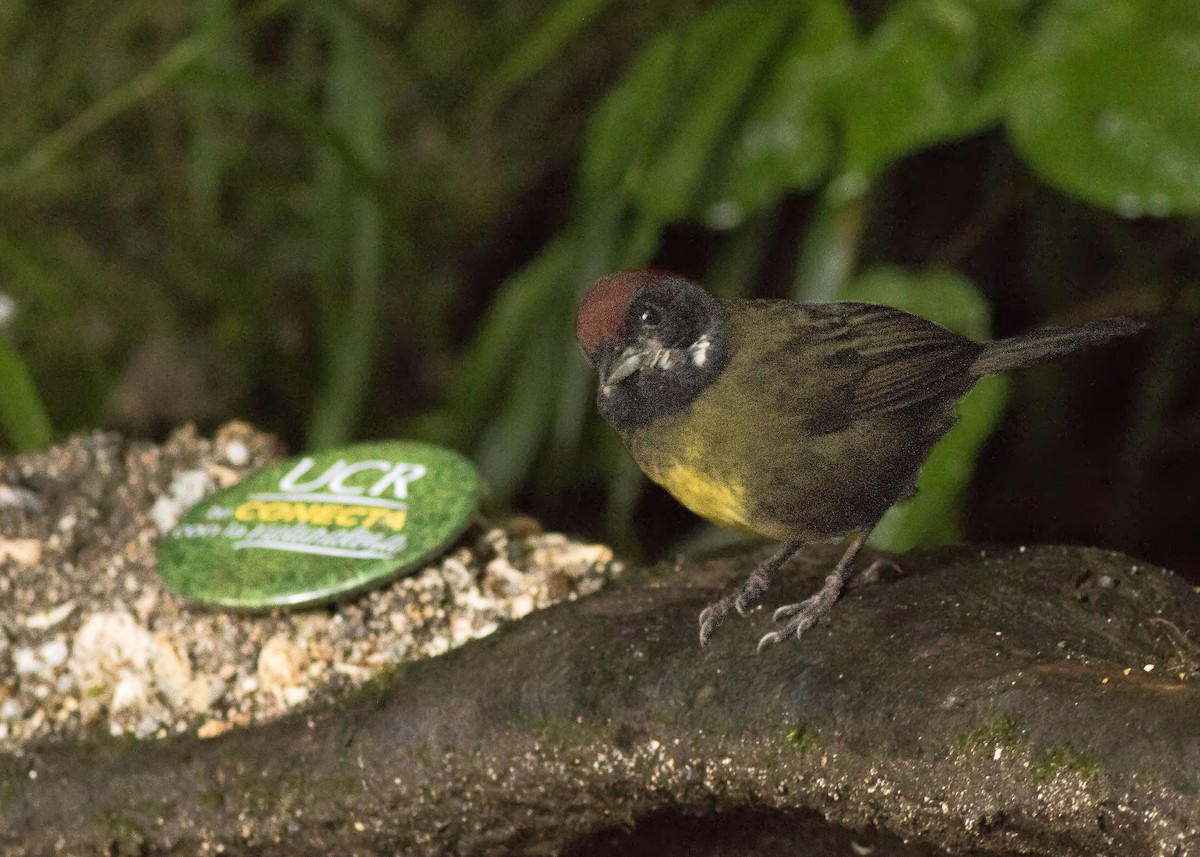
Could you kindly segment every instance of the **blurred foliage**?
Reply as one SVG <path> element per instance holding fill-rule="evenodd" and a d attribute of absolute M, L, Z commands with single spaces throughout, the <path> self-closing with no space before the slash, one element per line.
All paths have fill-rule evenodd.
<path fill-rule="evenodd" d="M 19 450 L 30 450 L 42 448 L 48 445 L 51 439 L 50 423 L 31 379 L 26 365 L 4 339 L 0 338 L 0 423 L 8 432 L 14 447 Z"/>
<path fill-rule="evenodd" d="M 1200 194 L 1200 8 L 1193 0 L 952 0 L 609 3 L 591 0 L 312 3 L 293 0 L 98 3 L 11 0 L 0 9 L 0 294 L 15 299 L 15 315 L 0 333 L 0 438 L 22 450 L 48 441 L 47 411 L 57 434 L 101 422 L 151 434 L 183 421 L 249 416 L 298 443 L 325 447 L 364 434 L 417 434 L 473 453 L 497 498 L 603 496 L 612 537 L 630 544 L 642 481 L 592 410 L 592 379 L 573 342 L 573 307 L 593 279 L 616 268 L 670 263 L 720 293 L 876 300 L 915 310 L 980 339 L 992 333 L 988 299 L 1001 301 L 981 247 L 1016 216 L 1032 224 L 997 266 L 1037 287 L 1023 318 L 1035 320 L 1073 297 L 1083 316 L 1168 309 L 1175 323 L 1156 342 L 1125 444 L 1124 502 L 1136 497 L 1192 355 L 1184 334 L 1196 323 Z M 963 404 L 961 425 L 933 454 L 916 499 L 887 518 L 878 538 L 895 547 L 956 538 L 975 457 L 1000 420 L 1005 383 L 984 382 Z M 974 138 L 972 186 L 935 165 L 910 187 L 907 167 Z M 1137 233 L 1113 228 L 1121 218 L 1178 222 L 1158 248 L 1138 247 Z M 954 231 L 931 246 L 913 246 L 929 204 Z M 1137 261 L 1098 273 L 1096 244 Z M 1077 291 L 1090 280 L 1108 283 L 1109 295 Z"/>

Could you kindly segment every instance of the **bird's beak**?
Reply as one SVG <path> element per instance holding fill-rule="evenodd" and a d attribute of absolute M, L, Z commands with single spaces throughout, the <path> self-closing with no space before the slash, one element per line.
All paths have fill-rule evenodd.
<path fill-rule="evenodd" d="M 606 364 L 600 367 L 600 375 L 603 380 L 603 388 L 607 391 L 618 383 L 631 375 L 640 368 L 648 352 L 634 347 L 630 347 L 621 352 L 615 359 L 610 370 Z"/>

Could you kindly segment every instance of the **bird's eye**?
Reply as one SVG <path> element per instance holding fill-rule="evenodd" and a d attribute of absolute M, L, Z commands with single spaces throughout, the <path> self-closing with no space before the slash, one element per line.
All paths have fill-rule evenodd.
<path fill-rule="evenodd" d="M 642 324 L 647 327 L 652 327 L 657 325 L 661 321 L 661 316 L 658 310 L 652 306 L 648 306 L 641 311 L 640 318 Z"/>

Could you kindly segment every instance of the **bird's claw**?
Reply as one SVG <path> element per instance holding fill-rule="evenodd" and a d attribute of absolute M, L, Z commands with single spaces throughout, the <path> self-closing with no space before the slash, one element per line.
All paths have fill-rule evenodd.
<path fill-rule="evenodd" d="M 770 632 L 763 636 L 758 643 L 755 652 L 760 654 L 769 647 L 782 641 L 786 635 L 779 632 Z"/>
<path fill-rule="evenodd" d="M 728 612 L 728 597 L 712 604 L 703 609 L 699 616 L 699 639 L 701 648 L 707 648 L 710 639 L 725 617 Z"/>
<path fill-rule="evenodd" d="M 773 620 L 782 627 L 763 636 L 757 646 L 757 652 L 761 653 L 765 649 L 784 640 L 790 636 L 801 637 L 803 633 L 813 627 L 828 615 L 836 599 L 824 597 L 824 590 L 802 602 L 781 606 L 773 613 Z"/>
<path fill-rule="evenodd" d="M 753 576 L 734 592 L 702 610 L 699 617 L 701 647 L 706 648 L 710 639 L 732 608 L 742 617 L 748 616 L 754 603 L 760 597 L 763 587 L 755 585 Z"/>
<path fill-rule="evenodd" d="M 753 604 L 759 600 L 769 586 L 773 574 L 803 546 L 799 541 L 786 542 L 768 559 L 759 565 L 733 593 L 708 606 L 700 613 L 699 620 L 700 630 L 699 634 L 701 647 L 705 648 L 717 628 L 731 609 L 735 609 L 740 616 L 748 616 Z"/>
<path fill-rule="evenodd" d="M 783 626 L 779 630 L 768 633 L 759 642 L 757 648 L 759 652 L 793 634 L 798 637 L 826 616 L 837 598 L 826 598 L 823 590 L 802 602 L 781 606 L 773 613 L 773 621 Z M 748 615 L 750 603 L 757 598 L 758 593 L 744 587 L 706 607 L 699 615 L 700 635 L 700 646 L 706 648 L 712 636 L 728 614 L 733 608 L 742 616 Z"/>
<path fill-rule="evenodd" d="M 817 597 L 814 595 L 802 602 L 784 605 L 776 609 L 773 614 L 773 621 L 777 624 L 783 623 L 792 617 L 810 608 L 810 607 Z"/>

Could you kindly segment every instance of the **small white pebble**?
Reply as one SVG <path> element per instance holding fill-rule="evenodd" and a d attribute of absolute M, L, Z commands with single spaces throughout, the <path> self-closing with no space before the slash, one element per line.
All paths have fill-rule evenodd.
<path fill-rule="evenodd" d="M 157 734 L 161 727 L 161 723 L 159 719 L 151 714 L 147 714 L 140 719 L 133 730 L 135 737 L 143 740 Z"/>
<path fill-rule="evenodd" d="M 190 663 L 185 656 L 181 654 L 165 634 L 156 638 L 157 648 L 152 660 L 151 666 L 154 684 L 172 706 L 179 708 L 185 705 L 190 691 L 193 677 Z"/>
<path fill-rule="evenodd" d="M 256 677 L 259 685 L 264 691 L 273 695 L 282 700 L 286 689 L 300 686 L 308 658 L 306 651 L 294 642 L 288 635 L 280 633 L 267 640 L 260 652 L 257 662 Z"/>
<path fill-rule="evenodd" d="M 213 719 L 209 719 L 199 726 L 196 733 L 197 737 L 203 740 L 216 737 L 232 728 L 232 725 L 224 721 Z"/>
<path fill-rule="evenodd" d="M 45 665 L 42 660 L 32 648 L 28 647 L 23 647 L 13 652 L 13 662 L 15 671 L 19 675 L 27 675 L 41 672 Z"/>
<path fill-rule="evenodd" d="M 178 504 L 170 497 L 163 495 L 156 499 L 150 510 L 149 515 L 159 531 L 165 533 L 173 528 L 178 522 L 180 511 Z M 110 577 L 116 575 L 115 569 L 111 569 Z"/>
<path fill-rule="evenodd" d="M 294 707 L 303 703 L 309 698 L 309 692 L 307 688 L 302 686 L 283 687 L 282 694 L 283 701 L 287 707 Z"/>
<path fill-rule="evenodd" d="M 237 687 L 238 691 L 245 694 L 253 693 L 258 690 L 259 684 L 258 680 L 252 676 L 245 676 L 238 682 Z"/>
<path fill-rule="evenodd" d="M 248 463 L 250 459 L 250 454 L 248 449 L 244 443 L 237 440 L 233 440 L 226 444 L 223 451 L 225 459 L 231 464 L 236 467 L 241 467 Z"/>
<path fill-rule="evenodd" d="M 535 603 L 533 597 L 527 594 L 523 594 L 513 598 L 511 603 L 510 614 L 514 619 L 518 619 L 530 613 L 535 608 Z"/>
<path fill-rule="evenodd" d="M 35 630 L 44 630 L 52 627 L 63 621 L 75 608 L 75 602 L 67 601 L 50 610 L 37 613 L 26 619 L 25 624 L 27 628 Z"/>
<path fill-rule="evenodd" d="M 36 494 L 23 487 L 0 485 L 0 507 L 15 507 L 24 511 L 36 513 L 41 510 L 42 505 Z"/>
<path fill-rule="evenodd" d="M 196 713 L 205 713 L 222 696 L 226 688 L 225 682 L 218 677 L 199 676 L 192 679 L 188 684 L 184 692 L 183 703 L 189 711 Z"/>
<path fill-rule="evenodd" d="M 450 624 L 450 629 L 451 641 L 456 645 L 460 645 L 473 637 L 473 629 L 471 621 L 469 617 L 464 615 L 457 615 L 452 617 Z"/>
<path fill-rule="evenodd" d="M 198 503 L 213 486 L 212 480 L 209 474 L 204 469 L 196 469 L 179 473 L 172 481 L 169 488 L 170 493 L 185 510 Z"/>
<path fill-rule="evenodd" d="M 1148 673 L 1154 671 L 1155 665 L 1151 663 L 1143 665 L 1143 670 Z"/>
<path fill-rule="evenodd" d="M 35 565 L 41 560 L 43 549 L 42 541 L 35 539 L 0 539 L 0 560 L 11 559 L 19 565 L 28 566 Z"/>
<path fill-rule="evenodd" d="M 127 671 L 118 682 L 114 690 L 111 705 L 112 711 L 116 712 L 144 705 L 147 700 L 148 688 L 145 680 L 139 675 Z"/>
<path fill-rule="evenodd" d="M 44 644 L 39 648 L 38 652 L 41 658 L 47 667 L 52 669 L 62 665 L 67 659 L 69 652 L 67 645 L 62 640 L 53 640 Z"/>

